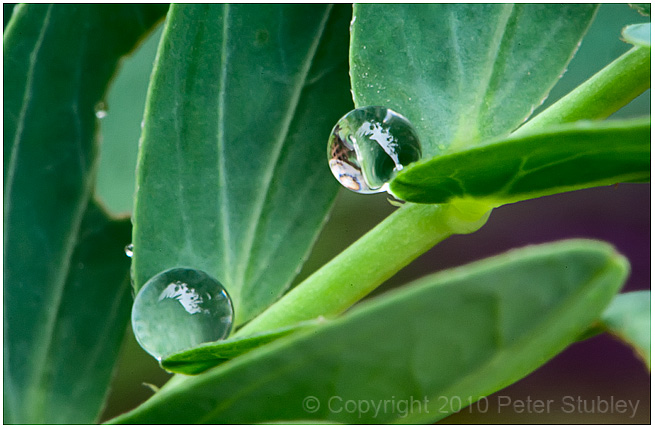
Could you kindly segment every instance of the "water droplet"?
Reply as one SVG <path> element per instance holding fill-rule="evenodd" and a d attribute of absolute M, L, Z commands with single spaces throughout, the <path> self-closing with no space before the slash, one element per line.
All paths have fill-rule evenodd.
<path fill-rule="evenodd" d="M 134 247 L 133 244 L 128 244 L 125 248 L 124 250 L 126 255 L 131 258 L 133 255 L 133 251 Z"/>
<path fill-rule="evenodd" d="M 339 182 L 350 190 L 360 193 L 374 193 L 386 191 L 388 182 L 405 166 L 421 158 L 421 150 L 417 133 L 409 121 L 400 114 L 381 106 L 368 106 L 351 111 L 339 120 L 333 129 L 328 142 L 328 156 L 330 169 Z"/>
<path fill-rule="evenodd" d="M 107 115 L 107 107 L 104 101 L 101 101 L 96 104 L 94 109 L 95 111 L 95 115 L 98 119 L 102 119 L 106 117 Z"/>
<path fill-rule="evenodd" d="M 143 349 L 159 360 L 168 355 L 197 346 L 202 343 L 216 341 L 226 338 L 230 332 L 233 320 L 233 309 L 231 301 L 224 287 L 215 279 L 203 271 L 187 268 L 174 268 L 161 273 L 148 280 L 136 296 L 132 311 L 132 327 L 136 338 Z"/>

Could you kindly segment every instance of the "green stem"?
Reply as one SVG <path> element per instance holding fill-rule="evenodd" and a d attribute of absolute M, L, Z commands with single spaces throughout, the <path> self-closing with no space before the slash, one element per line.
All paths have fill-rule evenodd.
<path fill-rule="evenodd" d="M 465 207 L 461 204 L 427 205 L 406 204 L 313 274 L 236 333 L 239 337 L 282 327 L 321 316 L 335 316 L 346 310 L 416 258 L 450 235 L 474 232 L 486 223 L 490 207 L 470 204 Z"/>
<path fill-rule="evenodd" d="M 556 124 L 572 122 L 579 120 L 587 120 L 604 119 L 627 104 L 650 87 L 650 48 L 634 47 L 601 70 L 575 89 L 539 114 L 516 131 L 514 135 Z"/>

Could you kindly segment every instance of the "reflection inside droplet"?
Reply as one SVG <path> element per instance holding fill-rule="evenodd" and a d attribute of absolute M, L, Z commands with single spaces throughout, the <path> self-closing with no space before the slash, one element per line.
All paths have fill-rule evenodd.
<path fill-rule="evenodd" d="M 417 133 L 409 121 L 400 114 L 381 106 L 370 106 L 353 110 L 340 119 L 333 129 L 328 144 L 328 156 L 330 169 L 337 180 L 348 189 L 361 193 L 374 193 L 386 191 L 388 182 L 407 165 L 420 159 L 421 149 Z"/>
<path fill-rule="evenodd" d="M 134 247 L 133 244 L 129 244 L 125 247 L 124 251 L 126 255 L 127 256 L 131 258 L 132 257 L 134 252 L 133 251 Z"/>
<path fill-rule="evenodd" d="M 159 360 L 168 355 L 197 346 L 202 343 L 216 341 L 226 338 L 231 330 L 233 319 L 233 309 L 231 301 L 224 287 L 215 279 L 203 271 L 187 268 L 175 268 L 154 276 L 142 287 L 135 299 L 132 311 L 132 325 L 135 336 L 140 345 L 150 354 Z"/>

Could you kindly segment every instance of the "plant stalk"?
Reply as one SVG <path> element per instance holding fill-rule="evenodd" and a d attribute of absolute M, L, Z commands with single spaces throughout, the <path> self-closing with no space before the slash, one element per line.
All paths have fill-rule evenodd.
<path fill-rule="evenodd" d="M 575 89 L 526 123 L 513 134 L 516 135 L 553 125 L 572 122 L 580 120 L 597 120 L 606 118 L 627 104 L 650 87 L 650 48 L 634 47 L 601 70 Z"/>
<path fill-rule="evenodd" d="M 439 242 L 454 234 L 464 234 L 474 232 L 484 225 L 489 215 L 489 207 L 474 203 L 460 204 L 434 205 L 407 204 L 399 209 L 317 271 L 237 332 L 236 337 L 245 336 L 282 327 L 321 316 L 332 317 L 342 313 L 400 270 Z"/>

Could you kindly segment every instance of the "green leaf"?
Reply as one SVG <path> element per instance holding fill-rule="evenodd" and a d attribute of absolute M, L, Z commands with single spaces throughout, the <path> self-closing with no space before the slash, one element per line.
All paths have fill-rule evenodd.
<path fill-rule="evenodd" d="M 601 323 L 605 329 L 634 348 L 639 357 L 645 362 L 650 370 L 651 364 L 651 313 L 650 309 L 651 297 L 651 291 L 638 291 L 620 294 L 616 297 L 602 315 Z"/>
<path fill-rule="evenodd" d="M 6 27 L 8 23 L 11 18 L 13 11 L 16 5 L 15 3 L 3 3 L 3 29 L 6 28 Z"/>
<path fill-rule="evenodd" d="M 627 276 L 628 262 L 608 245 L 599 242 L 573 240 L 526 248 L 424 278 L 409 286 L 365 303 L 340 318 L 261 347 L 198 376 L 186 378 L 164 388 L 135 410 L 114 419 L 110 423 L 250 423 L 270 421 L 321 420 L 349 423 L 399 423 L 434 422 L 457 410 L 442 410 L 438 397 L 461 398 L 461 406 L 500 389 L 523 377 L 565 348 L 602 312 Z M 421 403 L 410 411 L 390 406 L 375 413 L 372 407 L 361 415 L 334 408 L 348 401 L 366 400 L 377 404 L 391 400 Z"/>
<path fill-rule="evenodd" d="M 650 48 L 651 44 L 651 25 L 649 22 L 644 24 L 635 24 L 625 27 L 622 31 L 622 36 L 625 41 L 634 45 Z"/>
<path fill-rule="evenodd" d="M 171 267 L 186 266 L 206 271 L 223 283 L 233 300 L 237 325 L 247 321 L 269 305 L 288 287 L 316 238 L 339 187 L 329 172 L 325 156 L 327 138 L 334 123 L 351 107 L 347 68 L 349 6 L 303 5 L 186 5 L 172 6 L 160 46 L 148 98 L 138 165 L 133 240 L 134 245 L 133 274 L 137 291 L 151 276 Z"/>
<path fill-rule="evenodd" d="M 179 373 L 192 375 L 200 373 L 247 352 L 253 349 L 308 327 L 315 326 L 319 320 L 304 322 L 292 326 L 265 332 L 243 338 L 238 336 L 230 339 L 211 343 L 206 343 L 199 347 L 171 355 L 162 360 L 160 364 L 166 370 Z"/>
<path fill-rule="evenodd" d="M 16 6 L 4 35 L 4 213 L 4 419 L 6 423 L 89 423 L 97 419 L 129 314 L 129 290 L 125 283 L 129 264 L 122 250 L 129 239 L 129 223 L 110 221 L 91 199 L 97 152 L 95 106 L 102 98 L 121 57 L 128 53 L 166 11 L 164 6 L 100 5 L 28 5 Z"/>
<path fill-rule="evenodd" d="M 563 72 L 594 17 L 597 5 L 517 4 L 355 4 L 351 48 L 351 72 L 355 103 L 358 107 L 368 105 L 382 105 L 395 110 L 407 117 L 416 127 L 422 142 L 424 159 L 478 145 L 484 140 L 505 135 L 520 125 L 543 100 Z"/>
<path fill-rule="evenodd" d="M 390 184 L 390 189 L 397 197 L 407 201 L 425 203 L 442 203 L 457 199 L 475 199 L 497 206 L 518 201 L 572 190 L 632 181 L 640 182 L 650 180 L 650 118 L 633 120 L 598 122 L 580 122 L 559 126 L 494 141 L 480 147 L 418 163 L 403 170 Z"/>
<path fill-rule="evenodd" d="M 641 3 L 639 4 L 629 4 L 632 8 L 638 11 L 641 15 L 650 16 L 651 10 L 651 4 L 649 3 Z"/>

